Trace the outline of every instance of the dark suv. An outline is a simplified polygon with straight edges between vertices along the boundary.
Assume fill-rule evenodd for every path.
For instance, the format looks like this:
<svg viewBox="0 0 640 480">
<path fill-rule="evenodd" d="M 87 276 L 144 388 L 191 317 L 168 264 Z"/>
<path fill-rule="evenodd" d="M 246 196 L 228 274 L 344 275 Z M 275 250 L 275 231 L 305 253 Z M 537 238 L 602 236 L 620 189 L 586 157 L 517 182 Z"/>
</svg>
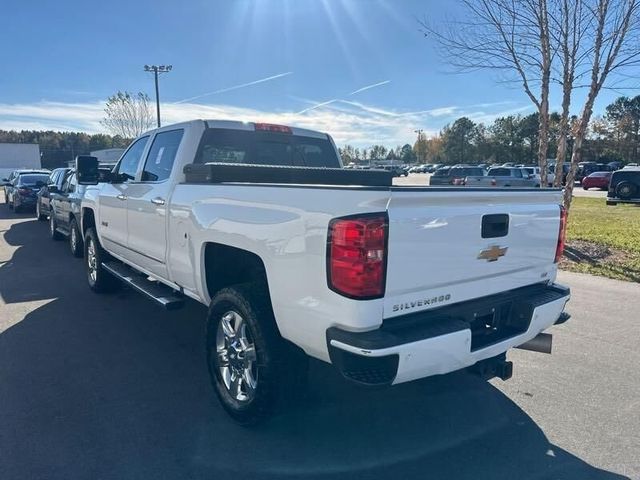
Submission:
<svg viewBox="0 0 640 480">
<path fill-rule="evenodd" d="M 618 203 L 629 203 L 640 204 L 640 168 L 636 167 L 634 168 L 626 168 L 613 172 L 610 182 L 607 197 L 607 205 L 615 205 Z"/>
</svg>

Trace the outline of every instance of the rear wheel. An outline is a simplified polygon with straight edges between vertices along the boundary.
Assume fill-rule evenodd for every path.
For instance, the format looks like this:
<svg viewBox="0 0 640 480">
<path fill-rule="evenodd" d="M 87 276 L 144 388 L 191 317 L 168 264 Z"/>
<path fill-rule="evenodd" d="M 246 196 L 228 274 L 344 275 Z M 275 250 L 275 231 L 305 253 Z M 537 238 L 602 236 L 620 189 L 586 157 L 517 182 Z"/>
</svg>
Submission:
<svg viewBox="0 0 640 480">
<path fill-rule="evenodd" d="M 63 235 L 57 230 L 57 222 L 55 218 L 55 215 L 51 211 L 49 222 L 49 231 L 51 239 L 56 241 L 61 240 L 63 239 Z"/>
<path fill-rule="evenodd" d="M 40 201 L 37 201 L 36 206 L 36 216 L 38 221 L 43 221 L 47 220 L 47 215 L 42 213 Z"/>
<path fill-rule="evenodd" d="M 104 293 L 114 291 L 119 285 L 118 280 L 105 270 L 101 263 L 107 260 L 108 255 L 102 248 L 100 244 L 96 232 L 92 227 L 86 231 L 84 243 L 84 256 L 88 283 L 91 290 L 97 293 Z"/>
<path fill-rule="evenodd" d="M 78 258 L 82 258 L 84 253 L 83 243 L 76 220 L 72 219 L 70 223 L 69 240 L 70 248 L 73 256 Z"/>
<path fill-rule="evenodd" d="M 271 415 L 279 403 L 293 399 L 305 389 L 308 358 L 284 340 L 278 332 L 267 295 L 259 285 L 242 284 L 220 290 L 213 298 L 209 310 L 206 333 L 207 360 L 211 381 L 222 406 L 235 421 L 244 425 L 255 424 Z"/>
</svg>

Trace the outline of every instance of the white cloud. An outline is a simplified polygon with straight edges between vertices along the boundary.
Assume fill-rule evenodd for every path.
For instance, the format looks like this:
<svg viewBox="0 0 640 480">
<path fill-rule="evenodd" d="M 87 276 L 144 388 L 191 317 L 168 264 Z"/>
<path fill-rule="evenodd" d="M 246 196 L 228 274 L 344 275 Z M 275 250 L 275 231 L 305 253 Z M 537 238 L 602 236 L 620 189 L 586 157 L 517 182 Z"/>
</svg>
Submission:
<svg viewBox="0 0 640 480">
<path fill-rule="evenodd" d="M 464 115 L 478 122 L 488 122 L 499 116 L 526 112 L 531 107 L 511 105 L 507 110 L 504 103 L 463 106 L 448 106 L 410 112 L 389 109 L 352 101 L 339 100 L 304 112 L 278 112 L 220 104 L 216 105 L 206 105 L 194 103 L 161 104 L 163 123 L 168 124 L 199 118 L 256 121 L 293 125 L 323 131 L 331 134 L 338 144 L 350 143 L 357 146 L 368 146 L 375 143 L 390 145 L 413 143 L 416 128 L 424 129 L 427 135 L 433 135 L 446 124 Z M 70 103 L 42 101 L 33 103 L 13 104 L 0 104 L 0 128 L 5 130 L 38 129 L 99 133 L 105 131 L 100 122 L 103 117 L 104 102 Z"/>
</svg>

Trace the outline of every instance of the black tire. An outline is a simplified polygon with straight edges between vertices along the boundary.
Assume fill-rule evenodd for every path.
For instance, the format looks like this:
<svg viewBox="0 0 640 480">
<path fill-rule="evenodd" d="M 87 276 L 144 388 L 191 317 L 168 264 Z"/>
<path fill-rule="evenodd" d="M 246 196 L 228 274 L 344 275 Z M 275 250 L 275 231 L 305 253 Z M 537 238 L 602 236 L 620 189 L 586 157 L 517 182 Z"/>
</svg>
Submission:
<svg viewBox="0 0 640 480">
<path fill-rule="evenodd" d="M 15 198 L 14 201 L 12 205 L 14 212 L 15 213 L 21 213 L 22 211 L 22 206 L 19 204 L 16 205 L 15 202 Z"/>
<path fill-rule="evenodd" d="M 99 242 L 98 236 L 93 228 L 88 228 L 85 234 L 84 245 L 84 252 L 85 266 L 87 275 L 87 279 L 90 289 L 97 293 L 108 293 L 116 290 L 120 285 L 118 280 L 102 267 L 102 263 L 108 260 L 109 256 L 102 248 Z M 91 267 L 95 268 L 95 275 L 92 274 Z"/>
<path fill-rule="evenodd" d="M 48 217 L 47 215 L 42 213 L 41 211 L 41 207 L 39 199 L 36 204 L 36 217 L 38 221 L 45 221 L 49 218 Z"/>
<path fill-rule="evenodd" d="M 50 238 L 55 241 L 63 240 L 64 236 L 58 231 L 57 230 L 57 223 L 55 217 L 55 216 L 52 211 L 49 220 L 49 230 Z"/>
<path fill-rule="evenodd" d="M 618 197 L 625 200 L 634 197 L 637 192 L 638 188 L 634 183 L 627 181 L 622 181 L 616 185 L 615 192 Z"/>
<path fill-rule="evenodd" d="M 589 189 L 589 187 L 583 186 L 583 189 L 586 191 L 590 190 Z"/>
<path fill-rule="evenodd" d="M 70 222 L 69 233 L 69 243 L 72 255 L 77 258 L 82 258 L 84 255 L 84 247 L 81 235 L 76 221 L 73 217 Z"/>
<path fill-rule="evenodd" d="M 212 384 L 221 404 L 231 418 L 241 425 L 253 425 L 271 416 L 277 408 L 296 398 L 305 389 L 308 365 L 307 357 L 282 338 L 278 331 L 265 287 L 255 284 L 242 284 L 220 290 L 213 298 L 209 310 L 206 326 L 206 339 L 207 361 Z M 237 350 L 228 340 L 242 338 L 243 334 L 247 342 L 235 341 L 238 345 L 253 345 L 253 360 L 249 360 L 241 350 Z M 233 328 L 238 326 L 237 314 L 242 320 L 239 333 L 229 336 L 224 333 L 222 321 L 233 322 Z M 234 371 L 250 372 L 238 376 Z M 248 384 L 252 379 L 253 385 Z"/>
</svg>

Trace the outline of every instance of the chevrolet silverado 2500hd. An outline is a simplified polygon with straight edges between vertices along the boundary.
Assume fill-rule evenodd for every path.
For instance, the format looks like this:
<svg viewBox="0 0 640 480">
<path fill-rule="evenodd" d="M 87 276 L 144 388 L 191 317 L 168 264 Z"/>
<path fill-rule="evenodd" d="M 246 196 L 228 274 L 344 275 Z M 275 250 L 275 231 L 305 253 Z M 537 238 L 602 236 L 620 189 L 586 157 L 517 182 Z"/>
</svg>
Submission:
<svg viewBox="0 0 640 480">
<path fill-rule="evenodd" d="M 88 185 L 82 203 L 80 224 L 85 244 L 85 262 L 89 287 L 97 292 L 109 291 L 122 281 L 169 309 L 179 307 L 186 296 L 207 305 L 206 340 L 208 367 L 214 389 L 227 412 L 240 423 L 253 423 L 271 412 L 275 404 L 298 391 L 306 376 L 307 355 L 331 363 L 349 380 L 366 385 L 389 385 L 475 366 L 494 376 L 509 378 L 511 364 L 504 359 L 506 350 L 518 346 L 540 350 L 541 331 L 568 318 L 563 312 L 570 290 L 555 283 L 557 262 L 564 245 L 565 218 L 558 190 L 436 187 L 393 187 L 390 172 L 343 169 L 331 136 L 319 132 L 271 124 L 199 120 L 159 128 L 141 136 L 130 145 L 110 175 L 100 181 L 95 157 L 77 158 L 78 183 Z"/>
</svg>

